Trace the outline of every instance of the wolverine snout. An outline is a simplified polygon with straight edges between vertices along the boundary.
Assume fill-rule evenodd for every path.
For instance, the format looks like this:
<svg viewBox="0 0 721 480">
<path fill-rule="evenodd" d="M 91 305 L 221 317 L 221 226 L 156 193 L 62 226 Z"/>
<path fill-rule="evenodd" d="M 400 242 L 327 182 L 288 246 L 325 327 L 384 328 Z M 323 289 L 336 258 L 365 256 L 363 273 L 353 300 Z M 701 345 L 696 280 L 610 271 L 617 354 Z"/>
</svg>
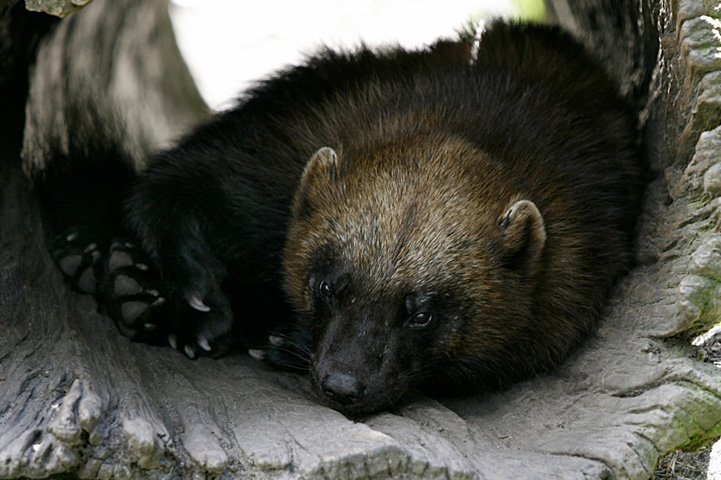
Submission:
<svg viewBox="0 0 721 480">
<path fill-rule="evenodd" d="M 328 398 L 339 403 L 344 406 L 348 406 L 361 400 L 367 395 L 367 389 L 365 385 L 359 381 L 357 377 L 349 374 L 333 372 L 325 375 L 321 381 L 320 386 L 324 395 Z"/>
</svg>

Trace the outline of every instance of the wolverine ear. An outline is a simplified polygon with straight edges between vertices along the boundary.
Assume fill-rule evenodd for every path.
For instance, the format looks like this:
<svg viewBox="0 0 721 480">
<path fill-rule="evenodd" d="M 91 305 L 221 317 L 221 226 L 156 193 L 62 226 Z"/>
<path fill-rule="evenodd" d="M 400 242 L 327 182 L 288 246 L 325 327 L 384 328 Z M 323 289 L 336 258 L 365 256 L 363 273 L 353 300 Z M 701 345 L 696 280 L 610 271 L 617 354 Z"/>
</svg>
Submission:
<svg viewBox="0 0 721 480">
<path fill-rule="evenodd" d="M 295 207 L 296 215 L 303 216 L 310 216 L 312 212 L 312 207 L 310 198 L 313 192 L 322 192 L 327 191 L 328 187 L 336 182 L 338 167 L 338 157 L 334 149 L 327 147 L 322 147 L 312 155 L 305 168 L 302 174 L 298 190 L 296 194 Z"/>
<path fill-rule="evenodd" d="M 528 200 L 519 200 L 512 204 L 500 217 L 498 223 L 501 233 L 505 256 L 510 265 L 514 267 L 522 267 L 532 275 L 536 273 L 540 267 L 540 261 L 546 240 L 546 232 L 543 217 L 534 203 Z"/>
<path fill-rule="evenodd" d="M 334 149 L 327 147 L 322 147 L 313 154 L 307 164 L 302 175 L 301 184 L 305 184 L 309 182 L 330 180 L 335 183 L 337 172 L 338 157 Z"/>
</svg>

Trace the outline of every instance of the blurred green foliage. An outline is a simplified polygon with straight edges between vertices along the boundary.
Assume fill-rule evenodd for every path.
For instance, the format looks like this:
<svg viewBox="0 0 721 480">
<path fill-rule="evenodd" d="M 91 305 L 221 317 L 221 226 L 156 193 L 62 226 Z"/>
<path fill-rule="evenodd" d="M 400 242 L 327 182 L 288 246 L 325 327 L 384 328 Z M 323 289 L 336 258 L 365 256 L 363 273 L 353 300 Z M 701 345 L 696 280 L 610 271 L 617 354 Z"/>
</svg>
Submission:
<svg viewBox="0 0 721 480">
<path fill-rule="evenodd" d="M 546 12 L 544 0 L 511 0 L 511 2 L 519 11 L 521 18 L 532 20 L 541 21 L 546 20 Z"/>
<path fill-rule="evenodd" d="M 499 15 L 533 21 L 542 22 L 546 21 L 546 8 L 544 0 L 506 0 L 493 2 L 489 0 L 479 0 L 479 6 L 477 11 L 469 17 L 469 25 L 476 25 L 479 20 L 483 19 L 487 20 Z"/>
</svg>

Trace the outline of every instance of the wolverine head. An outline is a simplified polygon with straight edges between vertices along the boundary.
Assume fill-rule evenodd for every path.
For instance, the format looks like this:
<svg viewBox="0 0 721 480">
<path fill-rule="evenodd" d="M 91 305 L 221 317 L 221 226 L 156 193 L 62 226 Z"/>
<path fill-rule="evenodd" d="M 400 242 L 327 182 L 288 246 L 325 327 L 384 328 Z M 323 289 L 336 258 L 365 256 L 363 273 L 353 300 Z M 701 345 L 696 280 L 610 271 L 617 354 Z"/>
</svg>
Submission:
<svg viewBox="0 0 721 480">
<path fill-rule="evenodd" d="M 429 135 L 365 149 L 323 147 L 312 156 L 303 174 L 296 197 L 284 259 L 286 291 L 301 320 L 310 324 L 315 342 L 310 368 L 314 388 L 331 406 L 353 417 L 396 404 L 410 388 L 443 378 L 462 383 L 477 381 L 479 371 L 492 375 L 513 343 L 527 331 L 531 316 L 530 300 L 542 265 L 546 236 L 543 218 L 535 204 L 503 173 L 504 164 L 459 138 Z"/>
</svg>

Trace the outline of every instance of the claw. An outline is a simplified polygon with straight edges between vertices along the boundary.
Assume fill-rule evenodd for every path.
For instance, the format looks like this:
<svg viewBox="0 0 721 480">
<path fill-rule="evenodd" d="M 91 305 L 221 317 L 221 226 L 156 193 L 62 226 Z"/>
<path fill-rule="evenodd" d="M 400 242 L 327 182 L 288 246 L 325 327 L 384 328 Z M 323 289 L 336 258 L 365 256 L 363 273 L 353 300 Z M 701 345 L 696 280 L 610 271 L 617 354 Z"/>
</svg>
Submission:
<svg viewBox="0 0 721 480">
<path fill-rule="evenodd" d="M 177 336 L 173 334 L 170 334 L 168 337 L 168 341 L 171 348 L 176 349 L 177 349 Z"/>
<path fill-rule="evenodd" d="M 283 346 L 284 342 L 283 338 L 274 335 L 270 335 L 269 338 L 269 342 L 274 346 L 278 347 Z"/>
<path fill-rule="evenodd" d="M 194 309 L 201 312 L 208 312 L 212 309 L 204 304 L 201 298 L 196 294 L 192 294 L 185 298 L 187 299 L 189 305 Z"/>
<path fill-rule="evenodd" d="M 248 349 L 248 354 L 253 358 L 259 361 L 263 361 L 265 359 L 266 355 L 265 351 L 257 349 Z"/>
<path fill-rule="evenodd" d="M 195 359 L 196 357 L 195 351 L 194 350 L 191 346 L 187 345 L 184 347 L 184 351 L 187 357 L 191 359 Z"/>
<path fill-rule="evenodd" d="M 208 352 L 212 351 L 211 350 L 211 347 L 208 340 L 203 336 L 198 336 L 197 339 L 197 344 L 204 350 Z"/>
</svg>

